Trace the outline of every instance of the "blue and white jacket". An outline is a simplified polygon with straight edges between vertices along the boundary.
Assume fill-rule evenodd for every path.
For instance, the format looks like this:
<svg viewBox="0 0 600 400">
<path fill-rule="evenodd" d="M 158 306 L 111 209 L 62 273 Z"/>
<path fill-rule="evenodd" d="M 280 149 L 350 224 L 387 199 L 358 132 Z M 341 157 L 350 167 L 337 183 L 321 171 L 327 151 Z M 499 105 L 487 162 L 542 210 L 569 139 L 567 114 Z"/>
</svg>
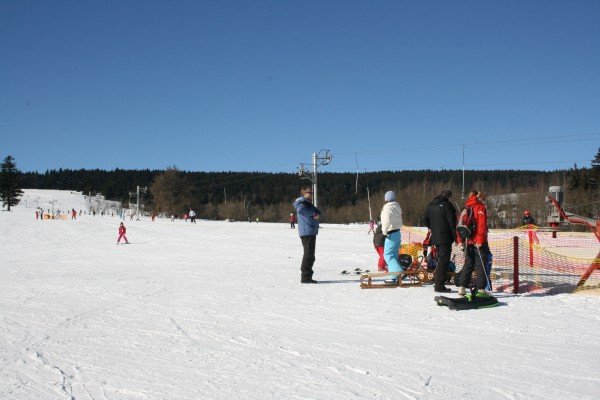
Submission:
<svg viewBox="0 0 600 400">
<path fill-rule="evenodd" d="M 300 197 L 292 204 L 296 210 L 298 219 L 298 230 L 299 236 L 312 236 L 318 234 L 319 226 L 319 220 L 312 218 L 316 215 L 321 215 L 320 210 L 314 206 L 311 202 L 307 201 L 304 197 Z"/>
</svg>

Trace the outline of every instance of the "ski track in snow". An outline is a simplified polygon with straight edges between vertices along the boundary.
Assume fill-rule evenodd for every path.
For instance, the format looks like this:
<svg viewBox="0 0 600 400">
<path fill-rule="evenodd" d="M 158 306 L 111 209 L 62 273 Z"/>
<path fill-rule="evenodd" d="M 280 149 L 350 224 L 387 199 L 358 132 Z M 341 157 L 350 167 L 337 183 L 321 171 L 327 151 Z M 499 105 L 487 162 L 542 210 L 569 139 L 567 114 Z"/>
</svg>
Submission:
<svg viewBox="0 0 600 400">
<path fill-rule="evenodd" d="M 132 246 L 116 245 L 118 218 L 82 216 L 76 221 L 35 221 L 32 208 L 16 207 L 13 212 L 0 212 L 1 271 L 0 290 L 0 398 L 13 399 L 347 399 L 600 399 L 600 345 L 597 339 L 600 299 L 592 295 L 520 296 L 505 294 L 500 297 L 505 306 L 492 309 L 456 312 L 435 305 L 431 286 L 384 290 L 360 290 L 357 275 L 340 275 L 340 270 L 375 269 L 376 255 L 364 226 L 324 225 L 317 240 L 315 278 L 329 283 L 308 286 L 299 284 L 299 266 L 303 251 L 296 231 L 283 224 L 232 223 L 200 220 L 195 224 L 166 220 L 125 221 Z M 40 197 L 40 202 L 58 198 L 62 209 L 85 209 L 83 198 L 68 192 L 29 190 L 25 193 Z"/>
</svg>

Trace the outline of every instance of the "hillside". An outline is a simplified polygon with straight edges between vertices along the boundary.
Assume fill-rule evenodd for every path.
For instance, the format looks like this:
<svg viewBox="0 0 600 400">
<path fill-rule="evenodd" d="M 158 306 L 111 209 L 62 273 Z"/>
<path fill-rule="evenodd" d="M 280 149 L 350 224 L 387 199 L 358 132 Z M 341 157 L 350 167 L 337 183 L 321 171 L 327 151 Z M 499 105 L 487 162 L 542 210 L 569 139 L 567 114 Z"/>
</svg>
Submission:
<svg viewBox="0 0 600 400">
<path fill-rule="evenodd" d="M 322 283 L 307 286 L 299 284 L 300 240 L 287 224 L 239 223 L 199 220 L 196 225 L 168 219 L 125 221 L 131 245 L 116 245 L 118 218 L 83 215 L 76 220 L 35 220 L 30 202 L 15 207 L 13 212 L 0 212 L 0 238 L 2 242 L 0 293 L 0 350 L 2 357 L 0 397 L 18 399 L 284 399 L 596 399 L 600 397 L 599 343 L 597 339 L 600 298 L 594 295 L 517 295 L 498 293 L 503 306 L 492 309 L 458 312 L 435 306 L 431 286 L 386 290 L 360 290 L 356 276 L 340 276 L 341 269 L 368 268 L 375 264 L 375 253 L 364 225 L 324 224 L 317 240 L 315 276 Z M 85 201 L 79 193 L 26 191 L 26 195 L 39 197 L 40 205 L 54 199 L 68 208 L 82 207 Z"/>
</svg>

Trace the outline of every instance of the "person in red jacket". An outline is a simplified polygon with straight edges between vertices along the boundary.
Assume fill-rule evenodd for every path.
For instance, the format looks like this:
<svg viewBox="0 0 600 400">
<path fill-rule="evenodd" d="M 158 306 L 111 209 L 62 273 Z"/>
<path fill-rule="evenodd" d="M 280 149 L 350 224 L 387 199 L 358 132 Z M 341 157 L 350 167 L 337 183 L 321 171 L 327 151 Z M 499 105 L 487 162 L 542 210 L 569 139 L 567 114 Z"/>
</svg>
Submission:
<svg viewBox="0 0 600 400">
<path fill-rule="evenodd" d="M 119 236 L 117 242 L 117 244 L 119 244 L 122 237 L 124 239 L 126 244 L 129 244 L 127 237 L 125 236 L 126 232 L 126 228 L 123 223 L 124 222 L 121 222 L 119 228 Z"/>
<path fill-rule="evenodd" d="M 488 258 L 489 249 L 488 242 L 487 210 L 484 204 L 485 196 L 482 192 L 472 191 L 469 196 L 465 204 L 465 208 L 470 206 L 475 223 L 475 229 L 467 241 L 465 248 L 465 262 L 463 268 L 460 273 L 458 295 L 466 295 L 466 287 L 468 287 L 471 281 L 473 271 L 477 272 L 476 283 L 476 287 L 481 297 L 486 295 L 485 289 L 488 284 L 488 278 L 485 269 L 485 262 Z"/>
</svg>

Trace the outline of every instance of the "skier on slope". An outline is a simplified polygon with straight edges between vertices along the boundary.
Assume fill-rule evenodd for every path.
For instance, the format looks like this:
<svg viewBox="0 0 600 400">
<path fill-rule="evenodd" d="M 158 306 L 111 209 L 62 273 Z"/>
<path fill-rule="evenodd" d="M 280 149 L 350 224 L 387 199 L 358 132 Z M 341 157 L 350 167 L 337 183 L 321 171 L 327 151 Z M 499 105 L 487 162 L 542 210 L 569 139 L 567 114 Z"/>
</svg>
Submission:
<svg viewBox="0 0 600 400">
<path fill-rule="evenodd" d="M 126 227 L 125 227 L 123 222 L 121 222 L 119 228 L 119 236 L 117 242 L 117 244 L 119 244 L 121 239 L 123 238 L 124 239 L 126 244 L 129 244 L 127 237 L 125 236 L 126 234 Z"/>
</svg>

